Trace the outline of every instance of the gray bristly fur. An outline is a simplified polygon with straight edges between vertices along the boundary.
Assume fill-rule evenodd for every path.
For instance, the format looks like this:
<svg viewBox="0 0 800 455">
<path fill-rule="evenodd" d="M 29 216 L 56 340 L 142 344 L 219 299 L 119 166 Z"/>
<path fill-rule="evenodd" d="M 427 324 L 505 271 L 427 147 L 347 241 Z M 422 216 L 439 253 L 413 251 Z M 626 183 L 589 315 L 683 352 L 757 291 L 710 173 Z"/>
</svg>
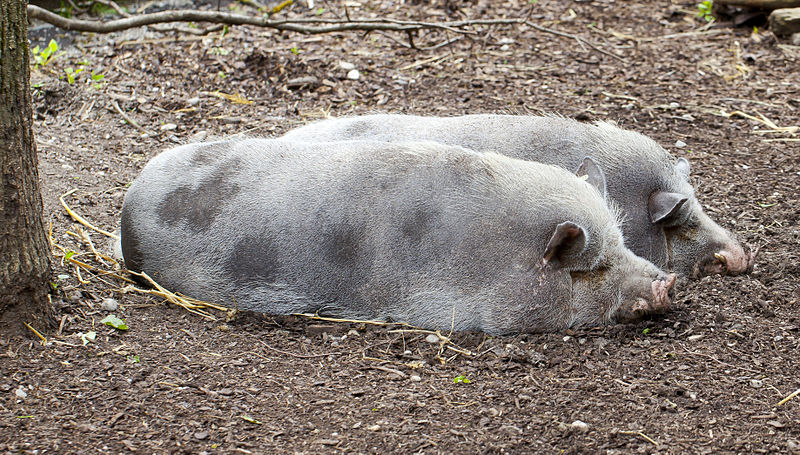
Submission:
<svg viewBox="0 0 800 455">
<path fill-rule="evenodd" d="M 429 142 L 392 144 L 367 141 L 307 144 L 280 140 L 250 139 L 241 141 L 184 145 L 160 154 L 149 163 L 129 189 L 124 202 L 121 223 L 122 251 L 128 269 L 145 272 L 170 290 L 230 306 L 276 314 L 315 312 L 349 318 L 393 320 L 433 329 L 480 330 L 494 334 L 548 330 L 612 322 L 619 306 L 637 299 L 652 300 L 651 282 L 664 274 L 657 268 L 624 247 L 616 216 L 595 188 L 561 168 Z M 563 244 L 546 264 L 542 255 L 559 223 L 577 225 L 586 243 Z"/>
<path fill-rule="evenodd" d="M 368 139 L 391 141 L 431 140 L 481 151 L 490 151 L 521 159 L 540 162 L 575 170 L 586 155 L 592 157 L 606 174 L 609 198 L 616 202 L 624 218 L 622 228 L 627 246 L 635 253 L 664 268 L 686 275 L 702 275 L 702 263 L 714 260 L 714 254 L 724 249 L 740 251 L 742 247 L 732 235 L 704 214 L 688 178 L 688 161 L 676 159 L 648 137 L 602 122 L 587 124 L 556 116 L 471 115 L 447 118 L 378 114 L 373 115 L 325 120 L 290 131 L 283 138 L 294 140 L 317 141 Z M 660 192 L 676 193 L 686 200 L 667 217 L 654 223 L 648 204 L 650 196 Z"/>
</svg>

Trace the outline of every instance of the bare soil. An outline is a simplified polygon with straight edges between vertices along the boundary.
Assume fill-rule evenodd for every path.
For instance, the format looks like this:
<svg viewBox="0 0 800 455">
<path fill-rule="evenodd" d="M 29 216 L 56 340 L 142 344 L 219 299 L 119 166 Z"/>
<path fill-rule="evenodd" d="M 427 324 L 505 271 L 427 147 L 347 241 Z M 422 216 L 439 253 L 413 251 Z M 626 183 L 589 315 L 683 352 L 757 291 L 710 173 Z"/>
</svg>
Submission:
<svg viewBox="0 0 800 455">
<path fill-rule="evenodd" d="M 800 205 L 800 72 L 800 49 L 774 38 L 764 25 L 736 27 L 724 18 L 709 27 L 692 1 L 647 2 L 538 0 L 530 13 L 533 22 L 582 38 L 585 42 L 520 26 L 494 26 L 434 50 L 408 49 L 406 35 L 347 33 L 312 36 L 241 27 L 203 37 L 138 29 L 112 35 L 58 35 L 63 54 L 33 72 L 35 127 L 46 210 L 54 244 L 54 300 L 60 313 L 60 327 L 46 332 L 47 344 L 0 330 L 0 453 L 786 453 L 800 450 L 800 396 L 778 404 L 800 387 L 798 352 L 800 337 L 800 240 L 798 212 Z M 671 313 L 636 324 L 570 332 L 493 337 L 470 333 L 431 335 L 401 326 L 346 323 L 209 310 L 213 320 L 123 287 L 125 282 L 63 262 L 67 250 L 79 253 L 71 258 L 110 270 L 93 256 L 85 232 L 99 251 L 108 252 L 111 239 L 76 223 L 60 205 L 59 196 L 75 188 L 64 200 L 97 228 L 116 230 L 125 188 L 150 158 L 174 145 L 208 137 L 240 134 L 270 136 L 317 118 L 379 111 L 442 115 L 488 112 L 523 113 L 555 112 L 585 120 L 610 120 L 653 137 L 675 154 L 691 160 L 697 194 L 712 218 L 761 250 L 753 275 L 681 281 Z M 519 17 L 528 13 L 528 2 L 415 1 L 348 3 L 350 16 L 379 15 L 430 21 L 465 18 Z M 424 49 L 457 38 L 453 33 L 435 32 L 416 35 L 415 45 Z M 121 331 L 99 323 L 109 312 L 125 319 L 130 329 Z M 280 14 L 295 16 L 314 14 L 300 2 Z M 353 63 L 361 78 L 349 81 L 339 62 Z M 322 3 L 326 16 L 345 13 L 341 4 Z M 47 28 L 32 33 L 33 45 L 49 41 Z M 105 76 L 97 88 L 88 82 L 91 71 Z M 83 68 L 72 85 L 60 75 Z M 114 312 L 103 308 L 107 297 L 121 304 Z M 97 333 L 93 342 L 82 343 L 89 332 Z"/>
</svg>

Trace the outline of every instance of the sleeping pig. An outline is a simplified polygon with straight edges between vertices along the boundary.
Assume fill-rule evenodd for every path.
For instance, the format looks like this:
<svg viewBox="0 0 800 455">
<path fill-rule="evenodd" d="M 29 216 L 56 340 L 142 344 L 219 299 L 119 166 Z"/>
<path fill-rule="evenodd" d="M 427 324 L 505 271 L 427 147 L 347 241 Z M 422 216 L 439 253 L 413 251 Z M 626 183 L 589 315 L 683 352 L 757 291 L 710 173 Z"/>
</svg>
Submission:
<svg viewBox="0 0 800 455">
<path fill-rule="evenodd" d="M 689 181 L 689 162 L 682 158 L 676 160 L 665 150 L 646 136 L 605 123 L 585 124 L 569 119 L 553 116 L 474 115 L 446 118 L 397 115 L 369 115 L 325 120 L 290 131 L 283 138 L 294 140 L 319 141 L 358 139 L 371 139 L 388 141 L 431 140 L 481 151 L 490 151 L 521 159 L 560 166 L 570 170 L 576 169 L 584 157 L 591 156 L 607 175 L 609 195 L 622 212 L 625 243 L 632 251 L 661 267 L 693 278 L 716 273 L 735 275 L 748 272 L 754 267 L 755 255 L 704 213 Z"/>
<path fill-rule="evenodd" d="M 166 288 L 200 299 L 249 310 L 278 314 L 317 312 L 345 318 L 391 320 L 431 329 L 475 330 L 493 334 L 544 331 L 633 320 L 647 314 L 666 311 L 670 303 L 668 293 L 676 278 L 625 248 L 617 216 L 598 189 L 605 188 L 603 173 L 590 158 L 581 162 L 577 176 L 561 168 L 432 142 L 393 143 L 354 141 L 309 144 L 283 140 L 249 139 L 185 145 L 162 153 L 149 162 L 127 191 L 121 215 L 121 246 L 127 268 L 146 273 Z"/>
</svg>

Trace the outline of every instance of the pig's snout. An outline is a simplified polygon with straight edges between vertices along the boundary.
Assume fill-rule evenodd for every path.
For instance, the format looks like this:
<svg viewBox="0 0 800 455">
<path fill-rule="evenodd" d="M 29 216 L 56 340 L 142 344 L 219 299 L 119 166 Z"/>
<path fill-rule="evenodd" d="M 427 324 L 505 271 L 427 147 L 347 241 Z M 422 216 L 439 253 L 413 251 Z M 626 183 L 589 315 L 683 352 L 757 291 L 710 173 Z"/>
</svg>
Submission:
<svg viewBox="0 0 800 455">
<path fill-rule="evenodd" d="M 653 299 L 653 305 L 652 312 L 664 312 L 669 309 L 671 303 L 670 292 L 676 280 L 676 274 L 672 273 L 671 274 L 659 276 L 659 278 L 651 282 L 651 288 Z"/>
<path fill-rule="evenodd" d="M 671 299 L 670 295 L 672 287 L 676 280 L 676 275 L 674 273 L 666 275 L 661 275 L 650 283 L 650 294 L 649 298 L 639 297 L 632 302 L 624 303 L 617 311 L 614 318 L 617 322 L 631 322 L 642 318 L 647 315 L 663 313 L 667 311 L 671 304 Z"/>
<path fill-rule="evenodd" d="M 698 263 L 695 269 L 695 277 L 717 274 L 726 275 L 739 275 L 749 273 L 753 270 L 755 260 L 758 250 L 753 250 L 747 245 L 741 246 L 735 243 L 729 245 Z"/>
</svg>

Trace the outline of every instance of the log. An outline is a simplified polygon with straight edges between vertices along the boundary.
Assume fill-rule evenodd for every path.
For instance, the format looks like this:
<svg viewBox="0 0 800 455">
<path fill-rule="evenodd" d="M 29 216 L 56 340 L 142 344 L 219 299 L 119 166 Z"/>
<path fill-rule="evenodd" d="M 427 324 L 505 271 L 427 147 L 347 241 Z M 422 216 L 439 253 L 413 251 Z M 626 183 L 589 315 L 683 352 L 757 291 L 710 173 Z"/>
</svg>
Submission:
<svg viewBox="0 0 800 455">
<path fill-rule="evenodd" d="M 774 10 L 769 16 L 769 25 L 771 32 L 777 36 L 788 36 L 796 33 L 800 33 L 800 8 L 784 8 Z"/>
<path fill-rule="evenodd" d="M 715 4 L 723 5 L 740 6 L 772 10 L 776 9 L 800 7 L 800 0 L 714 0 Z"/>
</svg>

